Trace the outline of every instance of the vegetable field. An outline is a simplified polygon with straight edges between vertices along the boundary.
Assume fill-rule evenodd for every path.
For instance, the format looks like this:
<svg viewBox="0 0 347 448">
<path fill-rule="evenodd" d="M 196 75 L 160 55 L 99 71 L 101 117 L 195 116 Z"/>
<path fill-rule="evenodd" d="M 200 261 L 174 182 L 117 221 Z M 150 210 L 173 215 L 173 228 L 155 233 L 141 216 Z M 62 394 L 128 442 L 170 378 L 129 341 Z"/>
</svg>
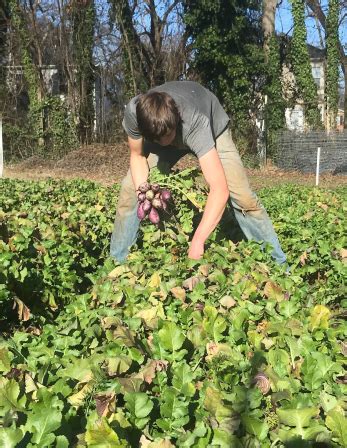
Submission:
<svg viewBox="0 0 347 448">
<path fill-rule="evenodd" d="M 151 181 L 170 189 L 173 197 L 166 210 L 160 210 L 161 219 L 157 226 L 143 219 L 137 245 L 133 248 L 126 264 L 120 266 L 107 257 L 119 187 L 105 188 L 86 181 L 54 181 L 28 182 L 3 179 L 0 185 L 0 447 L 139 447 L 143 448 L 196 447 L 347 447 L 346 396 L 346 265 L 347 255 L 345 235 L 346 189 L 322 190 L 306 187 L 284 186 L 262 190 L 259 194 L 270 215 L 292 268 L 289 275 L 271 259 L 269 246 L 263 250 L 257 242 L 235 241 L 241 236 L 230 213 L 208 241 L 205 257 L 197 262 L 187 260 L 188 242 L 206 199 L 206 191 L 194 169 L 164 177 L 155 171 Z"/>
</svg>

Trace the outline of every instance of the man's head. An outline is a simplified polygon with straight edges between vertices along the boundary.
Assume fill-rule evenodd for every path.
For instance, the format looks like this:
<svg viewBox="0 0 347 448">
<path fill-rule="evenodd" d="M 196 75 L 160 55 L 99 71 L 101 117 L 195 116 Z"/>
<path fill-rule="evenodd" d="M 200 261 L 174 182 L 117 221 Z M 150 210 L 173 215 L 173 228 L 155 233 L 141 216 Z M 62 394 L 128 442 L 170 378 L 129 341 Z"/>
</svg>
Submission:
<svg viewBox="0 0 347 448">
<path fill-rule="evenodd" d="M 176 103 L 171 96 L 163 92 L 151 92 L 139 96 L 137 101 L 136 112 L 139 131 L 148 140 L 157 142 L 163 146 L 169 145 L 175 138 L 177 127 L 181 119 Z"/>
</svg>

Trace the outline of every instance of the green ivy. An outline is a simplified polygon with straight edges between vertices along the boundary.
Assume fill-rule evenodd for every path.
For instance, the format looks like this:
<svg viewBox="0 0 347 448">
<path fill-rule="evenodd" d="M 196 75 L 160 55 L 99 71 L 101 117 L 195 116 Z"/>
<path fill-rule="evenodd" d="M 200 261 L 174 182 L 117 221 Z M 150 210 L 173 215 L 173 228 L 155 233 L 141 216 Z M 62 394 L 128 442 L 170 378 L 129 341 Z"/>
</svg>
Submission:
<svg viewBox="0 0 347 448">
<path fill-rule="evenodd" d="M 82 142 L 90 142 L 92 138 L 94 115 L 93 90 L 94 86 L 93 54 L 95 19 L 95 7 L 94 0 L 88 0 L 86 4 L 76 3 L 75 2 L 72 15 L 73 27 L 73 36 L 74 56 L 76 64 L 77 74 L 77 82 L 79 93 L 79 108 L 78 112 L 79 130 L 79 137 Z"/>
<path fill-rule="evenodd" d="M 25 120 L 9 124 L 5 118 L 4 129 L 4 138 L 8 148 L 7 157 L 13 158 L 30 156 L 36 153 L 45 156 L 59 156 L 66 152 L 66 148 L 72 149 L 76 147 L 78 143 L 75 129 L 74 118 L 60 98 L 47 95 L 40 83 L 40 73 L 34 62 L 30 52 L 31 42 L 30 36 L 20 4 L 15 0 L 9 0 L 9 6 L 11 14 L 11 22 L 14 29 L 20 38 L 21 46 L 21 61 L 26 82 L 29 101 L 29 109 Z"/>
<path fill-rule="evenodd" d="M 29 101 L 29 107 L 28 120 L 35 138 L 39 140 L 42 136 L 42 123 L 40 115 L 40 110 L 41 106 L 39 98 L 40 86 L 40 81 L 38 73 L 30 53 L 30 44 L 31 44 L 29 35 L 23 15 L 23 13 L 20 6 L 16 0 L 9 0 L 9 4 L 11 13 L 11 22 L 15 30 L 18 34 L 21 42 L 21 62 L 23 66 L 24 76 L 27 82 Z"/>
<path fill-rule="evenodd" d="M 307 45 L 307 34 L 305 22 L 305 2 L 302 0 L 291 0 L 294 25 L 291 53 L 291 59 L 296 82 L 301 98 L 304 103 L 304 112 L 307 125 L 311 128 L 317 128 L 321 127 L 321 120 L 318 105 L 318 98 L 317 89 L 313 78 Z"/>
<path fill-rule="evenodd" d="M 274 149 L 274 139 L 276 131 L 284 127 L 285 123 L 285 116 L 286 102 L 283 97 L 282 82 L 281 83 L 282 75 L 282 67 L 280 55 L 280 46 L 278 40 L 275 36 L 272 36 L 269 41 L 269 52 L 267 69 L 268 71 L 268 80 L 264 92 L 267 96 L 268 100 L 265 109 L 266 137 L 268 153 L 272 153 Z"/>
<path fill-rule="evenodd" d="M 257 100 L 257 94 L 264 77 L 264 61 L 259 20 L 255 18 L 262 14 L 259 2 L 245 1 L 208 0 L 204 1 L 190 0 L 184 2 L 185 10 L 184 17 L 187 35 L 191 37 L 194 57 L 190 65 L 193 72 L 199 76 L 202 82 L 216 94 L 227 111 L 232 117 L 232 127 L 240 147 L 242 141 L 247 141 L 248 148 L 254 143 L 250 136 L 255 135 L 253 118 L 258 107 Z"/>
<path fill-rule="evenodd" d="M 336 125 L 336 119 L 338 108 L 339 93 L 338 89 L 339 71 L 339 53 L 338 44 L 339 40 L 338 31 L 339 5 L 339 0 L 329 0 L 329 9 L 326 24 L 326 38 L 327 58 L 326 81 L 326 87 L 325 91 L 326 95 L 326 102 L 328 114 L 329 128 L 335 129 Z"/>
</svg>

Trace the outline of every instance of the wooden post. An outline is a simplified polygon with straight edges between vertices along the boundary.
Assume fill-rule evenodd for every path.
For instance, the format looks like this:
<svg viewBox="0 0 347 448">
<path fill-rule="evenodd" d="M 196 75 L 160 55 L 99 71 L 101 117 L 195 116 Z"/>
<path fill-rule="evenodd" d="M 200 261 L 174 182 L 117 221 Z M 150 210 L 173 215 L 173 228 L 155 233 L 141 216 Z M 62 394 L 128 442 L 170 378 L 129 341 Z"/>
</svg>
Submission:
<svg viewBox="0 0 347 448">
<path fill-rule="evenodd" d="M 321 149 L 319 146 L 317 149 L 317 155 L 316 172 L 316 186 L 320 185 L 319 184 L 319 179 L 320 163 L 320 155 Z"/>
</svg>

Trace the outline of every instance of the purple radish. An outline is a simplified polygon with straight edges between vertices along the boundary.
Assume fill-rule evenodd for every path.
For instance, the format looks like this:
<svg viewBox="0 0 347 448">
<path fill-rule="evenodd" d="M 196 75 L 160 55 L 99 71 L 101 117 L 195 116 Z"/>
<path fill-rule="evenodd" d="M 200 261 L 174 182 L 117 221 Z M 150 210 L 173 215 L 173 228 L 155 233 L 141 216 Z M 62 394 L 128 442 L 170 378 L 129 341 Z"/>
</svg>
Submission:
<svg viewBox="0 0 347 448">
<path fill-rule="evenodd" d="M 154 192 L 152 190 L 148 190 L 146 193 L 146 199 L 150 200 L 151 201 L 154 197 Z"/>
<path fill-rule="evenodd" d="M 149 189 L 150 191 L 150 184 L 147 182 L 145 182 L 141 184 L 138 189 L 141 191 L 139 192 L 146 193 Z"/>
<path fill-rule="evenodd" d="M 145 193 L 140 192 L 138 195 L 138 200 L 139 202 L 143 202 L 146 198 L 146 197 Z"/>
<path fill-rule="evenodd" d="M 159 192 L 160 188 L 159 184 L 155 183 L 156 184 L 151 184 L 151 189 L 154 190 L 152 191 L 156 193 Z"/>
<path fill-rule="evenodd" d="M 165 201 L 169 201 L 171 198 L 171 192 L 169 190 L 165 189 L 163 189 L 161 193 L 161 199 Z"/>
<path fill-rule="evenodd" d="M 148 213 L 152 206 L 151 202 L 147 199 L 145 199 L 145 201 L 143 203 L 143 209 L 146 214 Z"/>
<path fill-rule="evenodd" d="M 154 198 L 152 201 L 152 206 L 158 209 L 159 209 L 163 208 L 162 203 L 162 201 L 158 198 Z"/>
<path fill-rule="evenodd" d="M 153 207 L 152 207 L 149 214 L 149 220 L 154 224 L 158 224 L 160 222 L 160 218 L 157 210 Z"/>
<path fill-rule="evenodd" d="M 140 203 L 137 210 L 137 215 L 140 220 L 143 220 L 145 218 L 146 214 L 143 208 L 143 203 Z"/>
</svg>

